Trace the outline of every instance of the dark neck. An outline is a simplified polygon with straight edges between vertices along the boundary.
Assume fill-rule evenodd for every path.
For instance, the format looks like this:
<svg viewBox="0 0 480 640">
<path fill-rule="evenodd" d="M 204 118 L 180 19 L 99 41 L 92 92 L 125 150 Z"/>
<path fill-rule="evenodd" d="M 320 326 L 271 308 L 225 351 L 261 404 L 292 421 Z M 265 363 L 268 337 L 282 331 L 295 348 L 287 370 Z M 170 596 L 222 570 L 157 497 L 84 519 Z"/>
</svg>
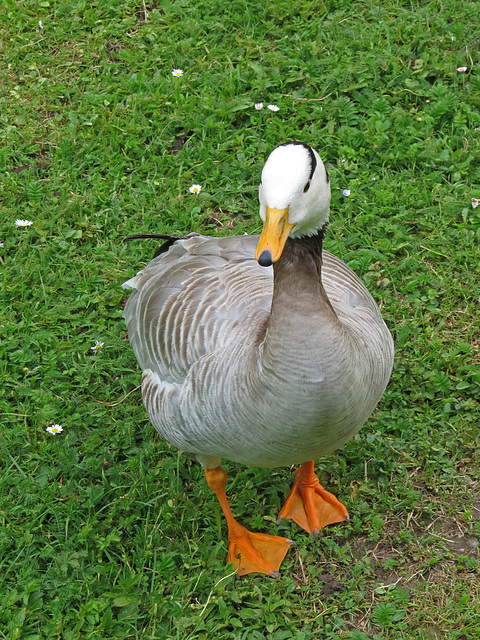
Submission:
<svg viewBox="0 0 480 640">
<path fill-rule="evenodd" d="M 293 239 L 289 238 L 286 243 L 280 259 L 274 265 L 274 283 L 284 279 L 291 280 L 297 280 L 299 285 L 303 286 L 304 281 L 321 282 L 321 274 L 323 243 L 326 229 L 326 224 L 316 235 Z"/>
<path fill-rule="evenodd" d="M 277 370 L 291 363 L 292 344 L 297 358 L 304 357 L 299 355 L 300 351 L 305 354 L 320 348 L 329 349 L 330 337 L 339 325 L 339 321 L 331 305 L 321 280 L 322 251 L 324 228 L 314 236 L 287 240 L 281 257 L 274 265 L 274 286 L 271 311 L 267 329 L 269 339 L 266 341 L 263 356 L 265 366 L 273 367 Z"/>
</svg>

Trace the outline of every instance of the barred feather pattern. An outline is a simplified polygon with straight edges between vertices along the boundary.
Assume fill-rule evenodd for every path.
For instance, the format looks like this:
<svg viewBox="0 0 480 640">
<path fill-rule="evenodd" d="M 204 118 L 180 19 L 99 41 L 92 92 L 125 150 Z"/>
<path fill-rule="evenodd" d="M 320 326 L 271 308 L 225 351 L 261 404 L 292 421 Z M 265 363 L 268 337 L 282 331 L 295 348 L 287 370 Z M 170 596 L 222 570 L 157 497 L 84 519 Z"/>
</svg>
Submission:
<svg viewBox="0 0 480 640">
<path fill-rule="evenodd" d="M 171 247 L 123 286 L 134 289 L 124 310 L 131 345 L 143 371 L 142 394 L 151 423 L 166 440 L 183 451 L 194 454 L 206 468 L 219 465 L 221 457 L 252 466 L 272 467 L 299 463 L 325 455 L 348 441 L 363 425 L 379 401 L 389 379 L 393 361 L 393 342 L 376 304 L 363 283 L 347 265 L 327 251 L 322 254 L 321 279 L 295 256 L 293 241 L 288 241 L 282 265 L 275 269 L 275 293 L 272 268 L 259 267 L 254 257 L 258 236 L 214 238 L 193 235 Z"/>
</svg>

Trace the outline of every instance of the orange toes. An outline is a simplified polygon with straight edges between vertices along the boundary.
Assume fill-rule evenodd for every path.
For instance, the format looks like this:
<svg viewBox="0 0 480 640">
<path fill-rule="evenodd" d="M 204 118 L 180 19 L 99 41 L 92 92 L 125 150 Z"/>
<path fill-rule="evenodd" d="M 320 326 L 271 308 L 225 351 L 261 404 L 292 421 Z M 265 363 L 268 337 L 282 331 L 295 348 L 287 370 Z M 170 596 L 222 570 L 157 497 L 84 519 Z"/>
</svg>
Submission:
<svg viewBox="0 0 480 640">
<path fill-rule="evenodd" d="M 320 528 L 333 523 L 349 520 L 348 512 L 343 504 L 332 494 L 323 488 L 313 470 L 313 462 L 306 462 L 295 472 L 297 477 L 286 501 L 279 514 L 278 522 L 283 518 L 291 519 L 304 529 L 316 537 Z"/>
<path fill-rule="evenodd" d="M 240 536 L 236 531 L 233 540 L 229 535 L 229 552 L 226 560 L 235 564 L 239 575 L 245 575 L 249 573 L 260 572 L 276 578 L 279 574 L 279 568 L 289 549 L 294 543 L 290 540 L 283 537 L 251 532 L 243 526 Z"/>
</svg>

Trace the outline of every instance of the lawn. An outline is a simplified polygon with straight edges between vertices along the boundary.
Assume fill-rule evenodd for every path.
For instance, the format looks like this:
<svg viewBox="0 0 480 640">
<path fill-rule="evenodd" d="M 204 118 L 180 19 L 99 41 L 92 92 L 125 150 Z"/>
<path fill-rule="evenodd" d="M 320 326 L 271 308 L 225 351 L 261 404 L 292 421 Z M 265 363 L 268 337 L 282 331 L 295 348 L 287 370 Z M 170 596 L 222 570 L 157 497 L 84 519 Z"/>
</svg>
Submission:
<svg viewBox="0 0 480 640">
<path fill-rule="evenodd" d="M 480 626 L 480 443 L 480 206 L 480 50 L 478 3 L 467 0 L 422 1 L 200 0 L 5 0 L 0 16 L 0 257 L 2 284 L 0 298 L 0 639 L 311 640 L 477 640 Z M 320 152 L 329 169 L 332 185 L 332 215 L 325 246 L 356 269 L 378 302 L 397 345 L 392 379 L 376 412 L 354 440 L 318 463 L 320 480 L 348 506 L 352 522 L 324 528 L 315 541 L 290 521 L 275 525 L 276 516 L 292 482 L 292 469 L 252 469 L 225 462 L 233 513 L 248 527 L 295 539 L 277 580 L 256 574 L 237 579 L 226 561 L 226 525 L 200 465 L 159 439 L 147 418 L 140 396 L 140 372 L 128 343 L 122 312 L 127 296 L 120 286 L 152 257 L 157 241 L 123 241 L 130 233 L 201 233 L 216 235 L 259 233 L 257 189 L 261 168 L 272 147 L 288 140 L 306 141 Z M 188 190 L 194 183 L 203 186 L 198 196 Z M 64 427 L 60 434 L 47 431 L 54 423 Z"/>
</svg>

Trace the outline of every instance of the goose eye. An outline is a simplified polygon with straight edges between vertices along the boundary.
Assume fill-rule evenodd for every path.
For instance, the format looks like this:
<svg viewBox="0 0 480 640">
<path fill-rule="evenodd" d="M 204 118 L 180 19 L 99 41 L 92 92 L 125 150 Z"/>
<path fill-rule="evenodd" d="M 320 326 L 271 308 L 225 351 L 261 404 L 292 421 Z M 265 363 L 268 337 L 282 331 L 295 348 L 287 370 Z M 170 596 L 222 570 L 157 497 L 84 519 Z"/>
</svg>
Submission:
<svg viewBox="0 0 480 640">
<path fill-rule="evenodd" d="M 310 186 L 310 180 L 305 184 L 303 192 L 305 193 L 309 190 Z"/>
</svg>

